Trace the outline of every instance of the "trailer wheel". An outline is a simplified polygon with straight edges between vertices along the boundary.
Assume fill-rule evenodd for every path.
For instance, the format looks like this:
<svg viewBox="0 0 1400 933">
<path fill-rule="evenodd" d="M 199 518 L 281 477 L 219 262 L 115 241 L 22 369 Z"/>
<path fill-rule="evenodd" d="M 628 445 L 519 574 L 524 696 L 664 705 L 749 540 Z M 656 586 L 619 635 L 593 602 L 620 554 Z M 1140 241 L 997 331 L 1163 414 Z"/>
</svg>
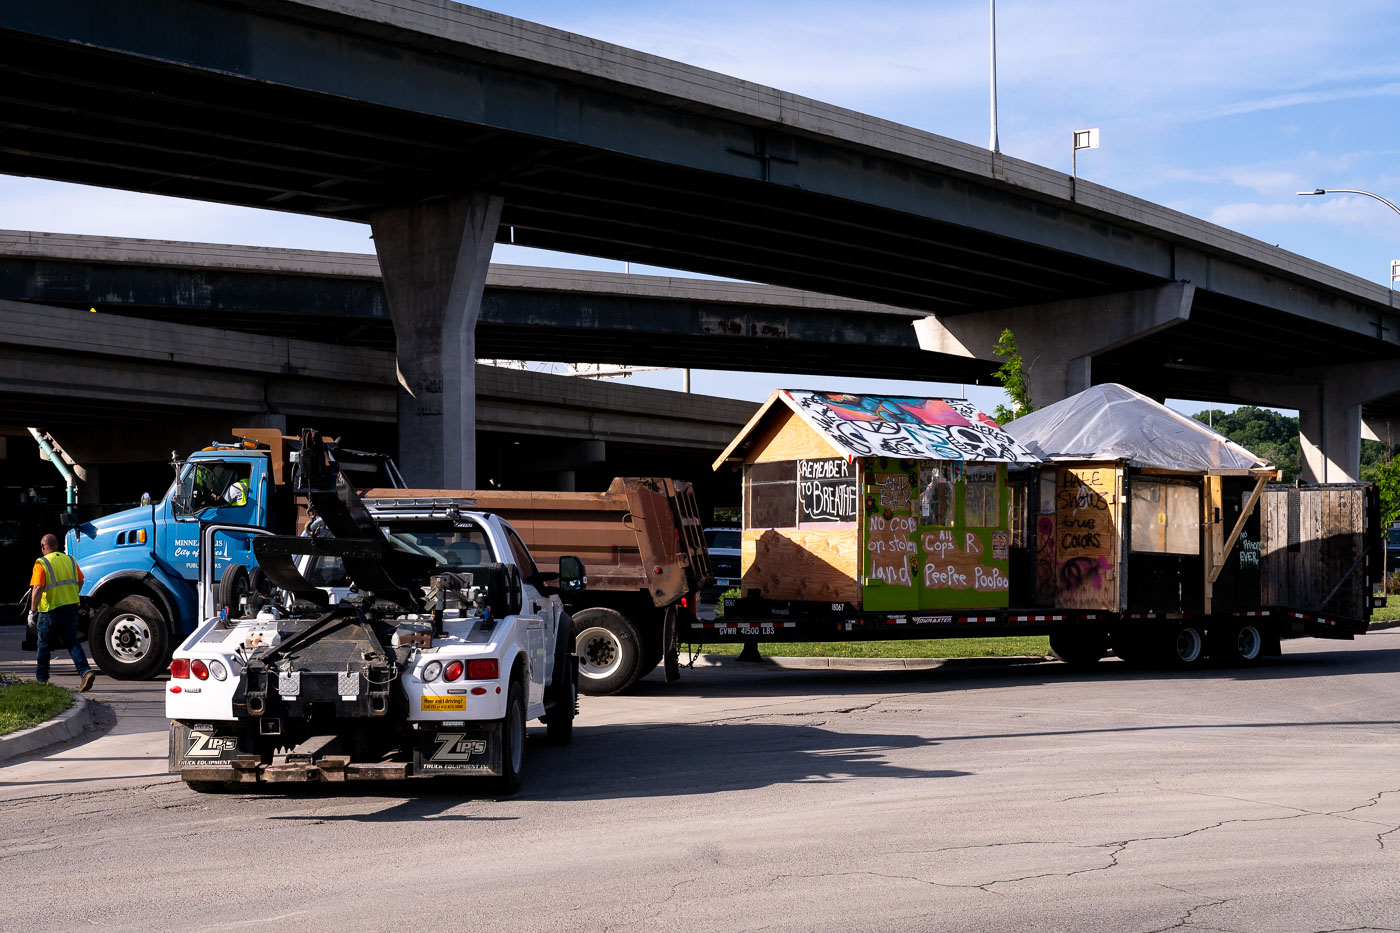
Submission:
<svg viewBox="0 0 1400 933">
<path fill-rule="evenodd" d="M 547 740 L 549 744 L 561 746 L 570 744 L 572 739 L 573 723 L 576 714 L 578 687 L 577 680 L 578 662 L 572 650 L 572 631 L 561 624 L 556 649 L 554 669 L 550 685 L 546 692 L 545 700 L 548 711 L 543 720 L 547 728 Z"/>
<path fill-rule="evenodd" d="M 1168 632 L 1160 649 L 1160 655 L 1168 666 L 1181 669 L 1198 666 L 1204 659 L 1206 654 L 1204 637 L 1200 629 L 1186 624 Z"/>
<path fill-rule="evenodd" d="M 151 599 L 136 594 L 121 599 L 115 605 L 95 613 L 89 630 L 88 643 L 94 662 L 103 673 L 115 679 L 126 680 L 150 679 L 165 669 L 172 649 L 170 631 L 164 616 Z"/>
<path fill-rule="evenodd" d="M 1218 662 L 1229 665 L 1249 665 L 1257 662 L 1264 655 L 1264 635 L 1256 625 L 1249 623 L 1226 624 L 1218 633 L 1211 631 L 1211 655 Z"/>
<path fill-rule="evenodd" d="M 1078 668 L 1091 667 L 1104 657 L 1108 650 L 1106 634 L 1101 632 L 1057 631 L 1050 634 L 1049 639 L 1051 650 L 1058 659 L 1071 666 Z"/>
<path fill-rule="evenodd" d="M 579 659 L 579 688 L 582 693 L 592 695 L 609 695 L 625 690 L 640 677 L 641 639 L 633 623 L 615 609 L 594 607 L 582 610 L 573 616 L 577 655 Z"/>
<path fill-rule="evenodd" d="M 1134 632 L 1132 633 L 1114 633 L 1111 639 L 1111 647 L 1114 655 L 1124 662 L 1131 665 L 1141 665 L 1150 654 L 1148 642 L 1142 633 Z"/>
<path fill-rule="evenodd" d="M 526 739 L 525 705 L 522 699 L 519 680 L 513 677 L 509 688 L 505 716 L 502 722 L 502 775 L 496 780 L 497 790 L 504 795 L 515 794 L 522 785 L 523 780 Z"/>
</svg>

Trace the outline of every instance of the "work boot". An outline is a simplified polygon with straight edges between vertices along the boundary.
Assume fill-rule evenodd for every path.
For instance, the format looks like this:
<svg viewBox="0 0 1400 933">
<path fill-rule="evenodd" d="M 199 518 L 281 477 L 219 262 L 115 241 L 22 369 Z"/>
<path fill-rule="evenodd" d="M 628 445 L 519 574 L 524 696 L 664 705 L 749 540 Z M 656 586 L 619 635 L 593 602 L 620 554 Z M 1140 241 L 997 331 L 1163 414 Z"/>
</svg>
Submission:
<svg viewBox="0 0 1400 933">
<path fill-rule="evenodd" d="M 81 675 L 79 688 L 79 692 L 88 692 L 92 685 L 95 679 L 95 672 L 90 669 Z"/>
</svg>

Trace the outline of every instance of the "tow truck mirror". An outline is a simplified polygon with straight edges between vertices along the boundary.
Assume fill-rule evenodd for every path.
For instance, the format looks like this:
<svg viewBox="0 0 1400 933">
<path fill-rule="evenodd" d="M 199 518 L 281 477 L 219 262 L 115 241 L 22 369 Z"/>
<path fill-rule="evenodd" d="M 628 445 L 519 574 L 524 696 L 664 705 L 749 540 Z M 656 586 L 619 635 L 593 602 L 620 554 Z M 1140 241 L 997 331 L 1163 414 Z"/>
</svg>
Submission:
<svg viewBox="0 0 1400 933">
<path fill-rule="evenodd" d="M 586 588 L 587 579 L 583 563 L 578 557 L 570 555 L 560 556 L 559 563 L 559 588 L 561 592 L 578 592 Z"/>
</svg>

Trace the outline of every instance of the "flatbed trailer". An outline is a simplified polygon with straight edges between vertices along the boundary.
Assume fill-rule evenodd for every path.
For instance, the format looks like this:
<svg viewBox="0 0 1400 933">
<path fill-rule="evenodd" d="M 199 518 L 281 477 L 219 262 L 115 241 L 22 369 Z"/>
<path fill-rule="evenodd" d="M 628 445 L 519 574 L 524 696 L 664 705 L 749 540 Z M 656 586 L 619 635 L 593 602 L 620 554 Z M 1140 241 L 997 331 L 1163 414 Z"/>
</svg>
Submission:
<svg viewBox="0 0 1400 933">
<path fill-rule="evenodd" d="M 1187 625 L 1208 634 L 1213 630 L 1253 626 L 1263 637 L 1258 656 L 1277 654 L 1280 640 L 1303 637 L 1351 640 L 1368 630 L 1368 621 L 1280 606 L 1268 606 L 1228 613 L 1127 612 L 1123 613 L 1067 609 L 1005 608 L 950 612 L 861 612 L 847 607 L 768 600 L 755 597 L 724 597 L 722 619 L 690 623 L 686 634 L 691 645 L 765 641 L 769 643 L 898 640 L 933 638 L 972 638 L 1101 633 L 1106 647 L 1123 635 L 1170 635 Z M 1237 658 L 1250 662 L 1256 657 Z"/>
</svg>

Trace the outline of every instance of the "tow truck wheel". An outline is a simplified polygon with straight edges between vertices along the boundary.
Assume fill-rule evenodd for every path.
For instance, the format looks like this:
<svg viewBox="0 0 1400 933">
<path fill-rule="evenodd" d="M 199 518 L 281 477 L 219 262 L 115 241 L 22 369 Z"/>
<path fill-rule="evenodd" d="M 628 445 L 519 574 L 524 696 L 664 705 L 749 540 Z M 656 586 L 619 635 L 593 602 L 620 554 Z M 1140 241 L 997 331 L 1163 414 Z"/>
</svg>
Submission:
<svg viewBox="0 0 1400 933">
<path fill-rule="evenodd" d="M 114 606 L 95 613 L 90 629 L 88 643 L 95 663 L 103 673 L 115 679 L 128 680 L 150 679 L 165 669 L 171 649 L 169 628 L 163 615 L 152 600 L 144 596 L 132 595 L 119 600 Z"/>
<path fill-rule="evenodd" d="M 591 695 L 610 695 L 626 689 L 637 679 L 641 652 L 641 640 L 634 626 L 624 615 L 610 608 L 596 607 L 582 610 L 573 616 L 579 667 L 579 692 Z"/>
<path fill-rule="evenodd" d="M 229 782 L 213 781 L 197 781 L 185 781 L 187 787 L 194 792 L 204 794 L 216 794 L 229 792 L 235 785 Z"/>
<path fill-rule="evenodd" d="M 526 730 L 525 709 L 518 678 L 512 678 L 508 693 L 505 718 L 502 722 L 502 774 L 497 780 L 498 791 L 504 794 L 514 794 L 520 789 L 523 780 Z"/>
</svg>

